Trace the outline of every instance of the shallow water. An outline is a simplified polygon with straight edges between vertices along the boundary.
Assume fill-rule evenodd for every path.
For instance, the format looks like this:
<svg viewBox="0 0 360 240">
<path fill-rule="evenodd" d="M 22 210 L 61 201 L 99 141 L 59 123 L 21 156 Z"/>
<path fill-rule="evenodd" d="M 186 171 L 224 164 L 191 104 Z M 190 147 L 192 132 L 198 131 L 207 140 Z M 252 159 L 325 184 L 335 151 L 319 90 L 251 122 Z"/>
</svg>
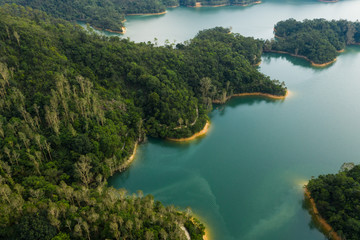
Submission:
<svg viewBox="0 0 360 240">
<path fill-rule="evenodd" d="M 292 94 L 286 100 L 271 100 L 260 97 L 244 97 L 232 99 L 226 105 L 215 105 L 211 115 L 211 128 L 207 136 L 188 143 L 174 143 L 156 139 L 150 139 L 144 144 L 140 145 L 134 164 L 124 173 L 115 175 L 108 181 L 113 187 L 125 188 L 132 192 L 140 189 L 166 204 L 173 204 L 184 208 L 188 206 L 209 226 L 211 239 L 300 239 L 325 239 L 318 230 L 311 227 L 309 214 L 302 206 L 303 196 L 302 185 L 312 176 L 337 172 L 343 162 L 360 162 L 360 130 L 359 126 L 360 112 L 359 104 L 360 96 L 360 47 L 348 47 L 335 63 L 325 68 L 315 68 L 302 59 L 274 54 L 265 54 L 259 68 L 261 72 L 286 83 Z M 249 36 L 268 38 L 272 37 L 272 26 L 279 20 L 291 17 L 298 19 L 318 17 L 355 20 L 356 15 L 351 9 L 360 9 L 360 1 L 346 1 L 333 4 L 312 2 L 284 1 L 268 1 L 261 4 L 246 8 L 240 7 L 204 8 L 197 9 L 181 8 L 172 9 L 164 16 L 129 17 L 127 22 L 128 32 L 127 36 L 136 41 L 150 41 L 156 36 L 160 42 L 166 39 L 175 39 L 179 42 L 193 37 L 199 29 L 217 26 L 233 26 L 233 31 Z"/>
</svg>

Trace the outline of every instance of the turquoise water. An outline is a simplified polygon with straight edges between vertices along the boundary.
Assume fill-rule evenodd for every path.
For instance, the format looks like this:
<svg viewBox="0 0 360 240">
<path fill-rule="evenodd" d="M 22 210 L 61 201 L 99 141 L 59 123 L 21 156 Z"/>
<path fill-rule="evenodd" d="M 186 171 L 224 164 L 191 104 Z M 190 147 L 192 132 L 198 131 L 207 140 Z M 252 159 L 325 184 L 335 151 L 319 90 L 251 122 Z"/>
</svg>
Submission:
<svg viewBox="0 0 360 240">
<path fill-rule="evenodd" d="M 325 239 L 318 230 L 311 227 L 309 214 L 303 207 L 303 196 L 302 185 L 312 176 L 337 172 L 343 162 L 360 162 L 360 130 L 359 126 L 360 112 L 360 47 L 350 47 L 338 57 L 338 61 L 326 68 L 313 68 L 305 60 L 274 54 L 263 55 L 260 71 L 285 83 L 292 93 L 286 100 L 271 100 L 260 97 L 245 97 L 233 99 L 224 105 L 216 105 L 210 115 L 212 127 L 206 136 L 189 143 L 176 143 L 155 139 L 150 139 L 139 147 L 135 162 L 128 170 L 109 179 L 111 185 L 118 188 L 127 188 L 131 193 L 140 189 L 166 204 L 172 204 L 184 208 L 189 206 L 208 226 L 211 239 L 267 239 Z M 347 1 L 334 4 L 289 1 L 269 2 L 247 8 L 235 7 L 193 9 L 179 8 L 171 10 L 165 16 L 137 17 L 127 18 L 128 35 L 135 41 L 149 41 L 155 35 L 160 41 L 175 32 L 173 36 L 180 41 L 191 38 L 199 29 L 218 25 L 225 26 L 233 25 L 233 32 L 265 38 L 271 38 L 272 27 L 277 20 L 292 16 L 297 19 L 315 17 L 356 19 L 350 9 L 360 9 L 360 1 Z M 141 30 L 155 25 L 158 27 L 149 33 Z M 180 16 L 186 16 L 183 21 L 174 21 Z"/>
</svg>

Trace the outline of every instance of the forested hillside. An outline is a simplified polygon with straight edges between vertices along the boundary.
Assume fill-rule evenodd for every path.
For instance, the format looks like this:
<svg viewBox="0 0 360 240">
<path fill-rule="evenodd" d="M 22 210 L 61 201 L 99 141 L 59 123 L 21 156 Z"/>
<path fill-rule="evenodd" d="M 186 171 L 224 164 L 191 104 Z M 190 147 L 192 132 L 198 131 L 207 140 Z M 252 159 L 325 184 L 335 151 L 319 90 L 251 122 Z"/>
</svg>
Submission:
<svg viewBox="0 0 360 240">
<path fill-rule="evenodd" d="M 353 168 L 354 169 L 342 171 L 336 174 L 321 175 L 315 179 L 311 179 L 306 188 L 311 192 L 311 196 L 315 202 L 318 210 L 321 215 L 343 239 L 354 240 L 360 239 L 360 207 L 359 203 L 360 195 L 360 166 L 358 165 Z"/>
<path fill-rule="evenodd" d="M 230 34 L 228 29 L 219 28 L 203 31 L 188 43 L 158 47 L 150 43 L 135 44 L 126 39 L 104 37 L 84 30 L 63 20 L 52 18 L 42 12 L 12 5 L 6 5 L 0 8 L 0 214 L 0 239 L 7 239 L 152 239 L 185 239 L 185 228 L 193 239 L 201 239 L 205 228 L 190 215 L 170 206 L 165 207 L 150 196 L 143 196 L 141 192 L 136 195 L 128 196 L 125 190 L 117 190 L 107 187 L 106 178 L 124 167 L 124 163 L 133 152 L 135 144 L 143 140 L 145 135 L 164 138 L 169 137 L 175 138 L 189 136 L 203 128 L 213 101 L 233 93 L 261 91 L 277 95 L 284 95 L 286 90 L 283 85 L 259 73 L 253 65 L 260 61 L 261 42 L 235 34 Z"/>
<path fill-rule="evenodd" d="M 122 33 L 125 31 L 124 27 L 125 15 L 132 14 L 143 14 L 164 13 L 167 7 L 186 6 L 196 6 L 196 0 L 0 0 L 0 5 L 13 3 L 24 6 L 43 11 L 55 17 L 61 18 L 72 21 L 82 21 L 88 23 L 94 27 L 100 29 Z M 208 6 L 221 4 L 232 5 L 244 5 L 257 1 L 255 0 L 202 0 L 201 3 Z"/>
<path fill-rule="evenodd" d="M 346 45 L 359 44 L 360 42 L 360 22 L 352 22 L 345 20 L 337 20 L 328 21 L 324 19 L 305 20 L 301 22 L 294 19 L 287 19 L 289 20 L 279 22 L 274 26 L 275 40 L 267 41 L 264 48 L 265 51 L 283 51 L 298 56 L 306 57 L 310 61 L 316 64 L 322 64 L 333 61 L 336 57 L 338 53 L 344 49 Z"/>
</svg>

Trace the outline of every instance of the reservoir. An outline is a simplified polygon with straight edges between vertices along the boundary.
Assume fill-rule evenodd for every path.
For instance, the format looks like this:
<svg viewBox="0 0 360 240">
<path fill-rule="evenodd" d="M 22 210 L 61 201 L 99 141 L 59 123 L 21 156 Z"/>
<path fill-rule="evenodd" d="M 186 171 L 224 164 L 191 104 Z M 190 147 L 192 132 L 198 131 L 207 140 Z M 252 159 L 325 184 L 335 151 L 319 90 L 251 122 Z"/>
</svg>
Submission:
<svg viewBox="0 0 360 240">
<path fill-rule="evenodd" d="M 174 205 L 184 209 L 188 207 L 208 226 L 211 240 L 253 240 L 305 239 L 320 240 L 326 238 L 311 224 L 311 217 L 303 206 L 303 185 L 313 176 L 330 173 L 336 173 L 344 162 L 360 163 L 360 105 L 360 46 L 352 46 L 346 48 L 335 63 L 325 68 L 314 68 L 305 60 L 278 54 L 264 54 L 259 70 L 272 78 L 285 82 L 291 93 L 285 100 L 272 100 L 261 97 L 245 97 L 235 98 L 223 105 L 214 105 L 214 110 L 210 113 L 211 127 L 207 135 L 188 143 L 175 143 L 151 138 L 139 146 L 135 161 L 128 170 L 109 179 L 109 184 L 117 188 L 125 188 L 131 193 L 141 189 L 146 194 L 152 194 L 155 198 L 167 205 Z M 124 36 L 136 42 L 157 40 L 160 45 L 167 39 L 171 42 L 182 42 L 191 38 L 200 30 L 217 26 L 232 27 L 232 31 L 247 36 L 268 39 L 273 36 L 272 30 L 275 23 L 291 17 L 299 20 L 316 18 L 356 20 L 359 15 L 360 1 L 343 1 L 336 3 L 325 3 L 313 1 L 268 1 L 248 7 L 193 8 L 182 7 L 168 10 L 167 14 L 160 16 L 136 16 L 128 17 L 126 22 L 127 32 Z"/>
</svg>

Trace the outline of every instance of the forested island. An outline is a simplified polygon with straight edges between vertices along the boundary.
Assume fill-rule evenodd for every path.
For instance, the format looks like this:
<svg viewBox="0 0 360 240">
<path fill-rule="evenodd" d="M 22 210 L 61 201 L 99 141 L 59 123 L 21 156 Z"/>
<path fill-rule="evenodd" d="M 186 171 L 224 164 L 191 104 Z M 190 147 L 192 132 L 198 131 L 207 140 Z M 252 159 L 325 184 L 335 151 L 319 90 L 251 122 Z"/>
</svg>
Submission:
<svg viewBox="0 0 360 240">
<path fill-rule="evenodd" d="M 352 22 L 345 20 L 336 20 L 328 21 L 324 19 L 305 20 L 301 22 L 294 19 L 288 19 L 288 20 L 278 22 L 274 27 L 275 39 L 265 41 L 264 48 L 264 52 L 273 52 L 284 53 L 303 58 L 311 62 L 315 66 L 325 66 L 335 61 L 338 53 L 343 51 L 347 45 L 355 45 L 360 44 L 360 22 Z"/>
<path fill-rule="evenodd" d="M 0 10 L 0 113 L 0 239 L 83 239 L 87 238 L 100 239 L 187 239 L 187 234 L 193 239 L 202 239 L 205 227 L 188 212 L 183 212 L 172 206 L 164 206 L 149 195 L 144 197 L 142 193 L 128 195 L 125 190 L 117 190 L 107 186 L 107 178 L 128 165 L 137 143 L 143 141 L 146 135 L 163 138 L 177 138 L 188 137 L 201 130 L 206 123 L 213 101 L 226 101 L 232 94 L 260 92 L 284 97 L 286 90 L 284 84 L 265 76 L 253 66 L 260 62 L 262 50 L 262 41 L 232 33 L 226 28 L 216 28 L 202 31 L 194 38 L 184 43 L 167 45 L 159 47 L 152 43 L 135 43 L 125 39 L 101 36 L 61 19 L 50 17 L 45 12 L 14 5 L 3 5 Z"/>
<path fill-rule="evenodd" d="M 317 178 L 310 180 L 306 187 L 306 188 L 320 215 L 326 222 L 322 222 L 319 227 L 324 231 L 326 235 L 332 235 L 334 239 L 350 239 L 355 240 L 360 238 L 360 209 L 359 205 L 360 193 L 360 165 L 353 166 L 353 164 L 344 164 L 341 171 L 336 174 L 321 175 Z M 326 223 L 330 225 L 330 227 L 323 229 Z"/>
<path fill-rule="evenodd" d="M 247 6 L 253 4 L 261 3 L 261 0 L 97 0 L 93 1 L 87 0 L 79 0 L 75 1 L 71 0 L 15 0 L 0 0 L 0 5 L 7 4 L 15 4 L 43 11 L 52 16 L 72 21 L 81 21 L 89 24 L 96 29 L 122 34 L 126 32 L 126 29 L 124 24 L 126 15 L 157 15 L 166 13 L 166 9 L 180 6 L 191 7 L 216 7 L 233 5 L 234 6 Z M 318 0 L 322 2 L 326 0 Z"/>
<path fill-rule="evenodd" d="M 55 17 L 62 18 L 71 21 L 81 21 L 89 24 L 95 28 L 117 33 L 125 33 L 126 29 L 124 24 L 126 15 L 156 15 L 166 13 L 166 9 L 170 7 L 186 6 L 187 7 L 212 6 L 239 5 L 245 6 L 251 4 L 260 2 L 257 0 L 203 0 L 199 1 L 193 0 L 97 0 L 93 1 L 87 0 L 36 0 L 0 0 L 0 5 L 7 4 L 16 4 L 43 11 Z"/>
</svg>

